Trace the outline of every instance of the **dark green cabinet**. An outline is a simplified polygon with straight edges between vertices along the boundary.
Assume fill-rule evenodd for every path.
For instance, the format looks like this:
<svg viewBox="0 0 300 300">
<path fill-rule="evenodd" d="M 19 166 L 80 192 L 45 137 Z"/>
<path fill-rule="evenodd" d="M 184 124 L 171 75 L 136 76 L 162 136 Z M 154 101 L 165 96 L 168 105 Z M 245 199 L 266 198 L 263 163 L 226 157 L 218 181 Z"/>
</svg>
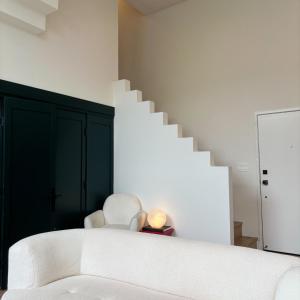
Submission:
<svg viewBox="0 0 300 300">
<path fill-rule="evenodd" d="M 112 120 L 100 118 L 99 116 L 93 115 L 89 115 L 87 119 L 87 191 L 86 211 L 90 213 L 103 205 L 103 201 L 113 188 L 112 183 L 113 183 L 112 172 L 110 172 L 110 176 L 104 176 L 111 167 L 110 162 L 113 162 L 113 151 L 112 147 L 113 143 L 113 125 Z M 96 158 L 100 156 L 108 158 L 105 160 L 100 160 Z"/>
<path fill-rule="evenodd" d="M 82 227 L 84 217 L 92 211 L 102 208 L 104 201 L 113 191 L 113 125 L 114 109 L 111 107 L 12 83 L 0 80 L 0 111 L 1 115 L 0 146 L 1 151 L 0 164 L 1 233 L 1 287 L 5 289 L 7 274 L 7 260 L 8 248 L 17 241 L 25 237 L 35 234 L 48 231 Z"/>
<path fill-rule="evenodd" d="M 53 205 L 52 209 L 54 214 L 53 230 L 80 227 L 82 223 L 84 210 L 85 186 L 85 171 L 86 143 L 85 139 L 86 125 L 86 114 L 58 109 L 56 112 L 55 149 L 55 181 L 53 193 Z"/>
<path fill-rule="evenodd" d="M 9 200 L 7 203 L 7 214 L 8 240 L 10 244 L 14 243 L 24 237 L 34 234 L 50 230 L 51 216 L 51 211 L 50 192 L 52 187 L 53 137 L 53 105 L 46 103 L 42 103 L 34 101 L 24 101 L 21 99 L 6 97 L 4 99 L 5 118 L 6 122 L 5 127 L 5 188 L 6 192 L 4 197 Z"/>
</svg>

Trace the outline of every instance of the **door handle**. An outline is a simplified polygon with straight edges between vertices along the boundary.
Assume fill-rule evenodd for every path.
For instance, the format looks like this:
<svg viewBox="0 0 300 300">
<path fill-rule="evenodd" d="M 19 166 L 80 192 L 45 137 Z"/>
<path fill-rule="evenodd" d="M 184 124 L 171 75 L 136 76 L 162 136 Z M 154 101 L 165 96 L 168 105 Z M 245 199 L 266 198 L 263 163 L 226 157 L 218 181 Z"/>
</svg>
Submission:
<svg viewBox="0 0 300 300">
<path fill-rule="evenodd" d="M 264 180 L 263 179 L 262 184 L 267 186 L 268 184 L 268 180 Z"/>
<path fill-rule="evenodd" d="M 63 196 L 62 194 L 56 194 L 55 188 L 52 188 L 51 195 L 51 211 L 54 212 L 55 212 L 56 206 L 56 199 Z"/>
</svg>

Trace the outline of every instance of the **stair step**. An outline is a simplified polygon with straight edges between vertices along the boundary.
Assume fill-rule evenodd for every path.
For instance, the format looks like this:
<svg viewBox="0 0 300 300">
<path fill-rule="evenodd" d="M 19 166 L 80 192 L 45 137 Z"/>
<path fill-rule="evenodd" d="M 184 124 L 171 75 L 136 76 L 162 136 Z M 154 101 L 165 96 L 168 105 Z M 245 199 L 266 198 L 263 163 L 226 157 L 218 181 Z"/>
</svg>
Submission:
<svg viewBox="0 0 300 300">
<path fill-rule="evenodd" d="M 182 136 L 182 127 L 180 125 L 176 124 L 167 124 L 169 125 L 165 125 L 164 128 L 165 129 L 169 131 L 170 135 L 177 138 L 181 138 Z"/>
<path fill-rule="evenodd" d="M 183 145 L 193 152 L 197 152 L 198 150 L 197 144 L 194 138 L 192 137 L 182 137 L 178 138 L 178 141 Z"/>
<path fill-rule="evenodd" d="M 142 101 L 138 103 L 143 107 L 144 107 L 145 111 L 148 113 L 154 113 L 155 111 L 155 105 L 153 101 L 148 101 L 149 100 L 145 101 Z"/>
<path fill-rule="evenodd" d="M 164 125 L 168 125 L 168 114 L 164 112 L 156 112 L 151 114 L 152 117 L 157 119 L 159 123 L 159 124 Z"/>
<path fill-rule="evenodd" d="M 235 242 L 241 238 L 242 238 L 242 227 L 243 223 L 241 222 L 235 221 L 234 224 L 234 240 Z"/>
<path fill-rule="evenodd" d="M 235 228 L 238 227 L 242 226 L 243 222 L 238 221 L 234 221 L 234 224 Z"/>
<path fill-rule="evenodd" d="M 114 97 L 115 97 L 116 99 L 119 94 L 123 94 L 129 92 L 131 89 L 130 81 L 128 80 L 122 79 L 124 80 L 121 80 L 113 82 Z"/>
<path fill-rule="evenodd" d="M 201 151 L 197 150 L 199 151 L 194 151 L 193 155 L 198 156 L 198 161 L 202 166 L 205 165 L 212 167 L 213 166 L 211 158 L 211 152 L 209 151 Z M 200 159 L 201 156 L 201 161 Z"/>
<path fill-rule="evenodd" d="M 129 99 L 135 102 L 141 102 L 142 100 L 142 92 L 138 90 L 129 90 L 131 91 L 127 91 L 126 94 L 128 98 Z"/>
<path fill-rule="evenodd" d="M 237 246 L 246 247 L 250 248 L 257 249 L 257 244 L 258 238 L 254 237 L 252 237 L 242 236 L 241 238 L 236 241 L 235 240 L 235 245 Z"/>
</svg>

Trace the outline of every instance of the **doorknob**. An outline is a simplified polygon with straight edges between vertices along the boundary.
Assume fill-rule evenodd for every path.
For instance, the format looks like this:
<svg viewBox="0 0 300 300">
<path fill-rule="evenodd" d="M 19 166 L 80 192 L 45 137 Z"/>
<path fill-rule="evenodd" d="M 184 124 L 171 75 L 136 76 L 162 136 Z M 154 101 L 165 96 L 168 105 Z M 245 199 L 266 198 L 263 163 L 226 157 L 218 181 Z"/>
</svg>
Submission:
<svg viewBox="0 0 300 300">
<path fill-rule="evenodd" d="M 263 180 L 262 183 L 264 185 L 268 185 L 268 180 Z"/>
</svg>

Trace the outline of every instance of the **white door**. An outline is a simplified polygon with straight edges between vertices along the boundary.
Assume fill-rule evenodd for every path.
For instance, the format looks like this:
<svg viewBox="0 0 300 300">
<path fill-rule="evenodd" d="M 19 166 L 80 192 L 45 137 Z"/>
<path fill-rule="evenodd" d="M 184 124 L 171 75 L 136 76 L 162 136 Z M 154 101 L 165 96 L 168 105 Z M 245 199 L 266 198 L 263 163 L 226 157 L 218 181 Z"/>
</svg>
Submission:
<svg viewBox="0 0 300 300">
<path fill-rule="evenodd" d="M 291 111 L 287 112 L 264 114 L 258 115 L 258 129 L 260 168 L 262 207 L 263 245 L 265 250 L 296 254 L 300 254 L 300 111 Z"/>
</svg>

